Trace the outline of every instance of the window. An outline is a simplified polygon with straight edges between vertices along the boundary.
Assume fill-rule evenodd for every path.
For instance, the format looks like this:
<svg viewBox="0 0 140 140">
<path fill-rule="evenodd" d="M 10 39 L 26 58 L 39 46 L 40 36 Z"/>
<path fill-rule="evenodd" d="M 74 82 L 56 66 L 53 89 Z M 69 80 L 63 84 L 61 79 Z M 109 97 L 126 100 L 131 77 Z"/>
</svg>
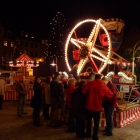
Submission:
<svg viewBox="0 0 140 140">
<path fill-rule="evenodd" d="M 35 44 L 35 48 L 38 48 L 38 44 Z"/>
<path fill-rule="evenodd" d="M 12 47 L 14 47 L 14 45 L 12 41 L 10 45 Z"/>
<path fill-rule="evenodd" d="M 28 46 L 28 42 L 25 42 L 25 46 Z"/>
<path fill-rule="evenodd" d="M 7 46 L 8 45 L 6 40 L 5 42 L 4 40 L 4 46 Z"/>
<path fill-rule="evenodd" d="M 33 57 L 33 52 L 30 52 L 30 56 Z"/>
<path fill-rule="evenodd" d="M 37 57 L 37 53 L 35 53 L 35 57 Z"/>
<path fill-rule="evenodd" d="M 20 45 L 23 46 L 23 41 L 20 41 Z"/>
<path fill-rule="evenodd" d="M 44 42 L 46 41 L 42 40 L 42 44 L 46 43 Z"/>
<path fill-rule="evenodd" d="M 32 32 L 31 37 L 33 40 L 34 38 L 34 34 Z"/>
<path fill-rule="evenodd" d="M 34 48 L 34 43 L 31 43 L 31 47 Z"/>
<path fill-rule="evenodd" d="M 4 52 L 4 57 L 6 57 L 8 53 L 6 52 Z"/>
<path fill-rule="evenodd" d="M 45 41 L 45 45 L 48 45 L 47 42 L 48 41 Z"/>
<path fill-rule="evenodd" d="M 21 36 L 24 37 L 24 31 L 21 31 Z"/>
<path fill-rule="evenodd" d="M 11 37 L 11 31 L 7 31 L 7 37 Z"/>
<path fill-rule="evenodd" d="M 25 37 L 28 37 L 28 32 L 26 32 Z"/>
</svg>

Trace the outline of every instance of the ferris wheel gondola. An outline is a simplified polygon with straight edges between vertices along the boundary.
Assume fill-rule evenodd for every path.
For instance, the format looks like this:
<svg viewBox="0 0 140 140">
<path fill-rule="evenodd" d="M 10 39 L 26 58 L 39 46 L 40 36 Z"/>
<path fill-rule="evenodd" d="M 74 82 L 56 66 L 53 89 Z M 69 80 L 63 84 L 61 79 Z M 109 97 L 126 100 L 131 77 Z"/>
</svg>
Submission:
<svg viewBox="0 0 140 140">
<path fill-rule="evenodd" d="M 102 20 L 102 23 L 108 31 L 111 39 L 112 47 L 112 51 L 114 51 L 118 50 L 121 45 L 123 37 L 123 33 L 124 21 L 121 19 L 115 18 L 112 18 L 108 19 Z M 107 45 L 106 34 L 102 33 L 100 33 L 100 37 L 99 35 L 100 41 L 105 50 L 107 49 Z"/>
</svg>

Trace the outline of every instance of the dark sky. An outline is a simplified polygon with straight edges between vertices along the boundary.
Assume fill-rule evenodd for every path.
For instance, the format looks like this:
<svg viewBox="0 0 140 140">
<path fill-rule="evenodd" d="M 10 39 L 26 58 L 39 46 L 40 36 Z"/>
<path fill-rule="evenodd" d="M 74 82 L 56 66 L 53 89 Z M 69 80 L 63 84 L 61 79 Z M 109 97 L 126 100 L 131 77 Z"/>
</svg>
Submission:
<svg viewBox="0 0 140 140">
<path fill-rule="evenodd" d="M 58 11 L 62 13 L 64 16 L 69 26 L 76 23 L 78 21 L 82 19 L 91 18 L 96 19 L 100 18 L 104 19 L 109 18 L 120 18 L 124 20 L 125 24 L 125 29 L 129 30 L 130 29 L 132 25 L 136 25 L 140 28 L 140 11 L 139 0 L 128 1 L 124 0 L 76 0 L 25 0 L 1 0 L 0 3 L 0 20 L 8 25 L 16 26 L 15 27 L 34 28 L 38 29 L 42 27 L 47 27 L 51 21 L 51 19 L 55 16 Z"/>
</svg>

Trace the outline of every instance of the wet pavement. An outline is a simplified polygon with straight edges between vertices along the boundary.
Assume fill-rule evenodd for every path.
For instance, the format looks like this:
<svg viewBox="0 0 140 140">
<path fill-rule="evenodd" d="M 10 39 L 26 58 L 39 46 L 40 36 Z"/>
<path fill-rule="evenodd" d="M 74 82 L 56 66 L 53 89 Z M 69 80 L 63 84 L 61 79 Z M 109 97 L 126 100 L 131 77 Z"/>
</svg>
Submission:
<svg viewBox="0 0 140 140">
<path fill-rule="evenodd" d="M 49 121 L 43 119 L 43 117 L 41 117 L 41 121 L 43 124 L 43 126 L 39 127 L 37 127 L 33 126 L 32 121 L 32 108 L 29 106 L 30 102 L 31 101 L 27 101 L 27 104 L 25 108 L 26 108 L 27 114 L 22 115 L 22 117 L 17 117 L 16 113 L 17 107 L 17 101 L 4 101 L 2 110 L 0 110 L 0 140 L 78 140 L 74 132 L 68 132 L 67 127 L 68 126 L 64 123 L 61 127 L 57 128 L 51 127 L 49 125 Z M 100 126 L 99 133 L 99 140 L 140 140 L 140 119 L 122 128 L 115 128 L 114 127 L 113 136 L 108 137 L 103 135 L 102 130 L 105 128 L 101 127 Z"/>
</svg>

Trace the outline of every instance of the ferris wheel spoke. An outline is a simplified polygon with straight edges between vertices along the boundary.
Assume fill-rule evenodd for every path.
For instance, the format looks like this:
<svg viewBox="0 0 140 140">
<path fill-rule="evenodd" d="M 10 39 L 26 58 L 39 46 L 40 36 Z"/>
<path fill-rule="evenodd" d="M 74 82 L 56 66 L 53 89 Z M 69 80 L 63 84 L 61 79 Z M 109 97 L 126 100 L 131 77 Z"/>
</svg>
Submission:
<svg viewBox="0 0 140 140">
<path fill-rule="evenodd" d="M 78 64 L 78 68 L 77 73 L 79 74 L 83 69 L 85 65 L 88 61 L 88 58 L 84 58 L 86 59 L 81 59 Z"/>
<path fill-rule="evenodd" d="M 99 57 L 93 54 L 91 54 L 92 57 L 103 62 L 107 61 L 106 60 L 101 58 L 102 57 Z"/>
<path fill-rule="evenodd" d="M 93 54 L 91 54 L 92 57 L 96 59 L 101 61 L 102 62 L 106 62 L 106 60 L 99 57 Z M 110 60 L 109 59 L 108 64 L 112 64 L 112 61 Z"/>
<path fill-rule="evenodd" d="M 87 45 L 90 49 L 91 50 L 93 46 L 94 46 L 99 32 L 100 28 L 100 20 L 97 20 L 97 21 L 91 32 L 89 37 L 87 41 Z"/>
<path fill-rule="evenodd" d="M 73 44 L 79 48 L 80 50 L 81 48 L 80 44 L 85 45 L 85 42 L 77 40 L 73 38 L 70 39 L 72 40 L 70 40 L 72 44 Z"/>
<path fill-rule="evenodd" d="M 88 54 L 88 58 L 90 61 L 90 62 L 94 69 L 96 73 L 99 71 L 98 67 L 97 66 L 92 58 L 90 54 Z"/>
<path fill-rule="evenodd" d="M 99 50 L 94 47 L 93 49 L 92 47 L 92 51 L 94 51 L 96 53 L 105 60 L 108 60 L 108 55 L 106 56 Z"/>
</svg>

